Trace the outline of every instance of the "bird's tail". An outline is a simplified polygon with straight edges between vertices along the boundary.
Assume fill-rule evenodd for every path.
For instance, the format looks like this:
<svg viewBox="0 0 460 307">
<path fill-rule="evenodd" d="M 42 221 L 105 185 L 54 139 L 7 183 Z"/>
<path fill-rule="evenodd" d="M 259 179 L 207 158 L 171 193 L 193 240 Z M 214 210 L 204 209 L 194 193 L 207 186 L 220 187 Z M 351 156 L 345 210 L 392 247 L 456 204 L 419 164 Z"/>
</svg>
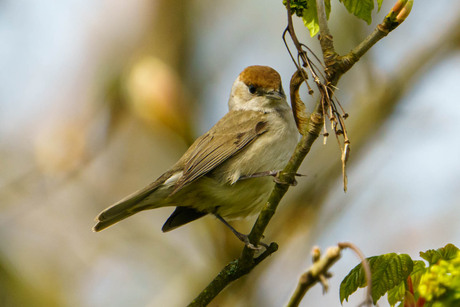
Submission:
<svg viewBox="0 0 460 307">
<path fill-rule="evenodd" d="M 161 197 L 153 197 L 154 189 L 148 187 L 148 188 L 134 193 L 125 198 L 101 212 L 96 218 L 96 224 L 93 228 L 93 232 L 98 232 L 130 216 L 142 210 L 151 209 L 163 206 L 159 200 Z"/>
<path fill-rule="evenodd" d="M 120 209 L 112 206 L 108 208 L 99 214 L 96 219 L 96 224 L 93 228 L 93 232 L 98 232 L 105 229 L 114 224 L 136 213 L 137 212 L 131 212 L 127 210 L 123 211 L 121 211 L 116 214 L 112 212 L 112 209 Z"/>
</svg>

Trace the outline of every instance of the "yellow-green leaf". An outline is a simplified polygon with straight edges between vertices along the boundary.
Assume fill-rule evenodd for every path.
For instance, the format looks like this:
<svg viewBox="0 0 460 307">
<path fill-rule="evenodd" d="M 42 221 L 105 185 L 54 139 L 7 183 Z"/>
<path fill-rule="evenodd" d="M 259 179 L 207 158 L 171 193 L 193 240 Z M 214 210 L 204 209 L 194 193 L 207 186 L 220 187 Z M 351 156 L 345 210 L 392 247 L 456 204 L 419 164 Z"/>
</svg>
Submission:
<svg viewBox="0 0 460 307">
<path fill-rule="evenodd" d="M 391 253 L 367 258 L 371 269 L 372 279 L 372 297 L 374 304 L 378 301 L 378 299 L 390 290 L 404 282 L 412 271 L 413 269 L 413 262 L 409 255 L 402 254 Z M 365 279 L 364 272 L 361 264 L 359 264 L 345 277 L 340 286 L 340 301 L 348 300 L 348 297 L 360 287 L 364 287 L 367 283 Z"/>
<path fill-rule="evenodd" d="M 343 3 L 346 8 L 347 8 L 348 12 L 365 21 L 369 24 L 371 23 L 372 19 L 371 15 L 374 8 L 374 0 L 338 0 Z"/>
<path fill-rule="evenodd" d="M 303 19 L 304 24 L 308 29 L 310 33 L 311 37 L 313 37 L 319 32 L 319 28 L 317 12 L 316 1 L 314 0 L 307 0 L 307 9 L 304 9 L 303 12 L 302 21 Z"/>
</svg>

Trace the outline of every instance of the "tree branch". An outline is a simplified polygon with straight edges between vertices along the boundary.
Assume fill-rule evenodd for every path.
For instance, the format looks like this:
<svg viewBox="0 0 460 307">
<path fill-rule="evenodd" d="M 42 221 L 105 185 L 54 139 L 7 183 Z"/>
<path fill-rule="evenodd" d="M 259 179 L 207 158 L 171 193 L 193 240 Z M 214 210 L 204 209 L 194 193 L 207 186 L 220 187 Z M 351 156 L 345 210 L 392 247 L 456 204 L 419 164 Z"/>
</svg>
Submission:
<svg viewBox="0 0 460 307">
<path fill-rule="evenodd" d="M 318 282 L 323 283 L 323 287 L 327 290 L 327 286 L 324 281 L 328 275 L 328 271 L 332 265 L 340 259 L 341 255 L 341 247 L 335 246 L 328 249 L 325 256 L 319 259 L 319 249 L 317 248 L 313 249 L 314 258 L 314 262 L 312 266 L 304 273 L 300 276 L 298 284 L 296 288 L 287 305 L 287 307 L 296 307 L 298 306 L 308 290 L 312 287 Z M 317 254 L 317 258 L 315 260 L 315 253 Z"/>
<path fill-rule="evenodd" d="M 227 265 L 223 269 L 215 278 L 192 302 L 189 306 L 205 306 L 229 284 L 242 276 L 247 274 L 258 264 L 278 249 L 277 243 L 271 243 L 269 247 L 259 256 L 254 259 L 255 251 L 245 246 L 240 257 Z M 298 144 L 293 155 L 285 168 L 279 175 L 280 182 L 292 182 L 295 176 L 296 171 L 310 150 L 313 143 L 318 137 L 323 125 L 323 119 L 322 114 L 315 111 L 311 115 L 308 127 L 308 133 L 306 133 Z M 280 201 L 290 187 L 288 183 L 276 183 L 274 188 L 266 204 L 259 215 L 249 235 L 250 242 L 256 245 L 259 243 L 268 224 L 275 212 Z"/>
<path fill-rule="evenodd" d="M 324 0 L 316 0 L 316 5 L 320 34 L 319 39 L 326 67 L 331 66 L 335 61 L 338 55 L 335 51 L 333 42 L 333 38 L 330 32 L 328 25 L 326 13 L 325 8 Z"/>
<path fill-rule="evenodd" d="M 252 258 L 252 261 L 247 261 L 248 259 L 239 258 L 227 264 L 208 286 L 187 306 L 191 307 L 197 307 L 206 306 L 210 302 L 229 284 L 233 281 L 249 273 L 253 268 L 270 255 L 278 249 L 278 245 L 275 243 L 271 243 L 269 247 L 262 254 L 256 258 Z"/>
<path fill-rule="evenodd" d="M 371 34 L 366 37 L 359 45 L 354 48 L 346 55 L 340 58 L 338 65 L 341 67 L 341 74 L 345 73 L 349 69 L 373 46 L 380 40 L 386 36 L 403 22 L 409 14 L 412 8 L 413 0 L 398 0 L 387 16 L 384 18 L 383 22 L 378 25 Z"/>
<path fill-rule="evenodd" d="M 306 156 L 310 150 L 313 143 L 319 136 L 323 123 L 323 119 L 322 112 L 317 112 L 321 110 L 320 103 L 318 103 L 315 112 L 312 113 L 307 128 L 307 133 L 302 138 L 298 144 L 293 155 L 285 168 L 281 173 L 279 177 L 281 182 L 291 182 L 294 180 L 295 174 Z M 268 200 L 252 229 L 248 239 L 254 244 L 258 244 L 264 232 L 267 225 L 274 213 L 281 199 L 290 187 L 290 185 L 277 183 Z M 245 246 L 245 250 L 249 251 L 249 249 Z"/>
</svg>

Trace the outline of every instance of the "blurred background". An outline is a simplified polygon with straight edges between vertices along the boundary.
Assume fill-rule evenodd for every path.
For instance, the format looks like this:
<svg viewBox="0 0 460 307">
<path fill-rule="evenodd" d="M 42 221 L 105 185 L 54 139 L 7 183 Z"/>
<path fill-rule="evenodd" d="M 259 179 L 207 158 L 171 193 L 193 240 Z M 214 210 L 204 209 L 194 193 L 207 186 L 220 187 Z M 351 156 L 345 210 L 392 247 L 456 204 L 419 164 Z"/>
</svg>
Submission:
<svg viewBox="0 0 460 307">
<path fill-rule="evenodd" d="M 184 306 L 192 300 L 229 261 L 238 257 L 243 245 L 217 220 L 209 216 L 164 235 L 160 229 L 173 208 L 164 208 L 138 214 L 101 233 L 92 233 L 93 219 L 104 208 L 154 180 L 176 162 L 194 138 L 206 131 L 226 112 L 231 83 L 247 65 L 270 65 L 281 73 L 285 90 L 295 69 L 280 37 L 286 25 L 285 10 L 280 1 L 140 0 L 57 1 L 5 0 L 0 4 L 0 306 Z M 348 131 L 352 149 L 348 169 L 348 192 L 344 194 L 341 179 L 340 150 L 333 137 L 324 145 L 318 140 L 301 168 L 298 186 L 289 190 L 266 233 L 266 242 L 277 241 L 281 248 L 250 274 L 229 286 L 210 306 L 281 306 L 287 302 L 302 272 L 311 264 L 310 251 L 315 244 L 324 250 L 340 241 L 354 242 L 368 256 L 390 252 L 407 253 L 417 259 L 418 252 L 452 243 L 459 246 L 460 146 L 457 120 L 460 116 L 458 85 L 460 78 L 460 3 L 444 0 L 440 1 L 416 1 L 409 19 L 374 47 L 339 83 L 337 96 L 348 113 Z M 371 26 L 349 15 L 337 1 L 332 1 L 331 28 L 338 52 L 344 54 L 371 32 L 394 4 L 387 0 Z M 360 261 L 349 251 L 333 268 L 330 290 L 325 296 L 318 285 L 306 294 L 302 306 L 340 306 L 338 290 L 341 279 Z M 298 38 L 319 53 L 317 39 L 310 39 L 301 22 L 296 20 Z M 233 223 L 241 232 L 249 232 L 253 219 Z M 353 295 L 345 306 L 357 306 L 363 298 L 363 292 Z M 304 101 L 311 106 L 314 99 L 304 94 Z"/>
</svg>

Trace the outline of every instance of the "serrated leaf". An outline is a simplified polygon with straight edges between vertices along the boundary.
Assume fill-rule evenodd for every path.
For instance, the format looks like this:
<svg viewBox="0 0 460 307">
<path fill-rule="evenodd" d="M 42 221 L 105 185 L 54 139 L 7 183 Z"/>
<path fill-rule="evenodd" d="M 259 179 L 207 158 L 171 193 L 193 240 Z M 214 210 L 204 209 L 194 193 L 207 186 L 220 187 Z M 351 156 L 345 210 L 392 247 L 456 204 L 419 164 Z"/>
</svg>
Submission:
<svg viewBox="0 0 460 307">
<path fill-rule="evenodd" d="M 372 297 L 375 304 L 381 296 L 383 296 L 388 291 L 407 279 L 407 278 L 413 269 L 413 262 L 409 255 L 402 254 L 391 253 L 367 258 L 371 269 L 372 279 Z M 361 264 L 359 264 L 345 277 L 340 286 L 340 299 L 342 304 L 352 293 L 356 291 L 358 287 L 363 287 L 367 284 L 365 279 L 364 272 Z"/>
<path fill-rule="evenodd" d="M 406 288 L 407 284 L 405 279 L 398 285 L 388 291 L 387 295 L 389 304 L 393 307 L 399 302 L 403 302 L 407 296 L 407 290 Z M 415 260 L 417 261 L 413 261 L 413 268 L 410 276 L 414 290 L 418 287 L 421 277 L 426 271 L 425 262 L 420 260 Z"/>
<path fill-rule="evenodd" d="M 348 301 L 348 297 L 358 289 L 364 287 L 367 283 L 361 262 L 351 270 L 341 283 L 340 288 L 340 301 L 342 304 L 344 300 Z M 366 259 L 369 263 L 373 261 L 380 256 L 374 256 Z"/>
<path fill-rule="evenodd" d="M 420 257 L 424 259 L 428 262 L 430 266 L 437 263 L 440 259 L 446 260 L 450 260 L 456 257 L 457 253 L 460 250 L 454 245 L 449 243 L 445 247 L 437 249 L 437 250 L 430 249 L 425 252 L 420 252 Z"/>
<path fill-rule="evenodd" d="M 405 254 L 399 254 L 392 253 L 390 254 L 385 254 L 378 262 L 371 266 L 372 276 L 372 296 L 374 303 L 389 290 L 396 286 L 407 279 L 413 269 L 413 262 L 409 255 Z"/>
<path fill-rule="evenodd" d="M 420 252 L 420 257 L 424 259 L 428 262 L 430 266 L 437 263 L 441 258 L 441 255 L 437 250 L 431 249 L 424 252 Z"/>
<path fill-rule="evenodd" d="M 313 37 L 319 32 L 318 16 L 317 15 L 316 1 L 314 0 L 307 0 L 307 9 L 304 9 L 303 12 L 302 21 L 303 19 L 304 24 L 308 29 L 312 38 Z"/>
<path fill-rule="evenodd" d="M 398 285 L 389 290 L 388 293 L 387 298 L 388 296 L 388 301 L 391 307 L 395 306 L 396 304 L 397 303 L 403 301 L 405 296 L 406 290 L 405 282 L 403 281 Z"/>
<path fill-rule="evenodd" d="M 371 15 L 374 8 L 374 0 L 340 0 L 338 1 L 342 2 L 348 11 L 348 12 L 365 21 L 369 24 L 370 24 L 372 20 L 372 16 Z"/>
<path fill-rule="evenodd" d="M 448 243 L 445 247 L 438 249 L 438 251 L 441 255 L 442 259 L 446 260 L 450 260 L 456 258 L 459 250 L 455 245 Z"/>
</svg>

